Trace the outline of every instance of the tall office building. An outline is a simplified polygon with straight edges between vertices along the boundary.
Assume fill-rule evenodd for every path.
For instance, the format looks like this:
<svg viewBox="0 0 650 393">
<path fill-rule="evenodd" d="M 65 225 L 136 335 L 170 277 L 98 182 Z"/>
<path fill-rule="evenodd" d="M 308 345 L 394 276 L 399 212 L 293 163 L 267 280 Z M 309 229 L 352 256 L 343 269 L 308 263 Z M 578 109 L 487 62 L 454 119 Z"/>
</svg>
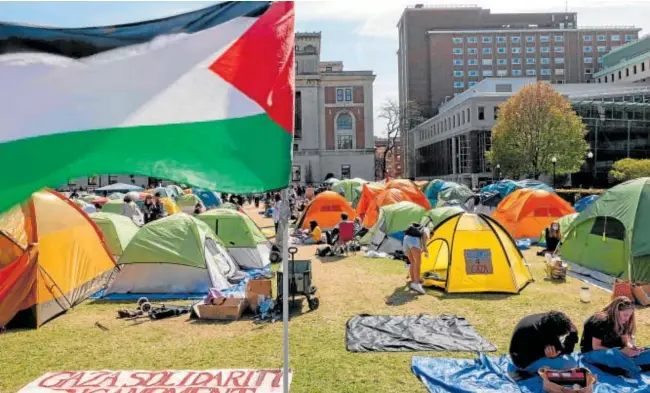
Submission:
<svg viewBox="0 0 650 393">
<path fill-rule="evenodd" d="M 421 106 L 426 117 L 435 115 L 439 106 L 484 79 L 491 77 L 532 77 L 553 83 L 589 83 L 593 81 L 592 75 L 602 69 L 602 57 L 613 49 L 637 39 L 640 29 L 633 27 L 578 27 L 577 14 L 572 12 L 492 14 L 490 10 L 477 7 L 444 7 L 418 5 L 405 9 L 398 24 L 399 38 L 398 65 L 400 103 L 415 101 Z M 414 176 L 414 157 L 404 154 L 406 171 L 409 175 Z M 412 146 L 413 141 L 405 140 L 406 146 Z"/>
</svg>

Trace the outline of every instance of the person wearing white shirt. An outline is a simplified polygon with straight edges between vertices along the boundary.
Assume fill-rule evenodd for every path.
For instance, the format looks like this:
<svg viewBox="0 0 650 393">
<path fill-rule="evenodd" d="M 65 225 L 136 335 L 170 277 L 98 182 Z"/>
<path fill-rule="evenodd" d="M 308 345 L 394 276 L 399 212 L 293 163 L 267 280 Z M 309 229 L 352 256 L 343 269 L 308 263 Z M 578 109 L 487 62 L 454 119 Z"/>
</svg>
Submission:
<svg viewBox="0 0 650 393">
<path fill-rule="evenodd" d="M 277 234 L 279 225 L 280 217 L 280 212 L 282 205 L 282 200 L 279 194 L 275 194 L 275 200 L 273 214 L 273 219 L 275 228 L 276 236 Z"/>
</svg>

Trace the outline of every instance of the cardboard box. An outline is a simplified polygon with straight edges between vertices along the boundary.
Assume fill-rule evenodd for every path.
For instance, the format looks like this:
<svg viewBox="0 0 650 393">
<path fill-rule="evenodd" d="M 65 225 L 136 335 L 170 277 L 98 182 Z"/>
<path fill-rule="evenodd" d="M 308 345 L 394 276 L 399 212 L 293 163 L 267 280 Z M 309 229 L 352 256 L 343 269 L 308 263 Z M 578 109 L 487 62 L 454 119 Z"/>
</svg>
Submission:
<svg viewBox="0 0 650 393">
<path fill-rule="evenodd" d="M 242 315 L 248 305 L 247 299 L 233 298 L 227 298 L 220 304 L 200 304 L 196 306 L 196 312 L 199 318 L 199 319 L 214 320 L 238 320 Z"/>
<path fill-rule="evenodd" d="M 249 280 L 246 287 L 246 299 L 250 305 L 250 309 L 254 312 L 257 313 L 260 304 L 259 300 L 261 295 L 267 298 L 272 298 L 272 281 L 268 279 Z"/>
</svg>

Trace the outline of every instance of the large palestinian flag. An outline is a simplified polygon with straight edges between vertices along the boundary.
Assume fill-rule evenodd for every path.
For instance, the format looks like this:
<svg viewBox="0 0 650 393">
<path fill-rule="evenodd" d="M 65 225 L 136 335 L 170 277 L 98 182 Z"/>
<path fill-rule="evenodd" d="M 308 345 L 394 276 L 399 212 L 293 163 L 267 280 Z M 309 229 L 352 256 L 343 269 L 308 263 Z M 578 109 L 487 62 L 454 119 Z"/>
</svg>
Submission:
<svg viewBox="0 0 650 393">
<path fill-rule="evenodd" d="M 231 193 L 258 192 L 286 187 L 290 177 L 293 126 L 294 72 L 294 11 L 292 2 L 223 2 L 208 8 L 168 18 L 119 26 L 64 29 L 0 24 L 0 211 L 28 198 L 32 192 L 46 186 L 65 184 L 68 179 L 100 173 L 135 174 L 163 178 Z"/>
</svg>

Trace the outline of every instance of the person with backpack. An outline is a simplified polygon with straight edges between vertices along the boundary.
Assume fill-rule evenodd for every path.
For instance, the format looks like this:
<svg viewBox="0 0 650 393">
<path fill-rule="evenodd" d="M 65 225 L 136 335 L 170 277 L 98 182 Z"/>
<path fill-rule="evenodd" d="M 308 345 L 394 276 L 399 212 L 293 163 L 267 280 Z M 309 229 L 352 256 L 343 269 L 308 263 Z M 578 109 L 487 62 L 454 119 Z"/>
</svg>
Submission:
<svg viewBox="0 0 650 393">
<path fill-rule="evenodd" d="M 421 275 L 421 258 L 423 253 L 428 258 L 428 252 L 425 245 L 428 243 L 428 235 L 422 226 L 418 223 L 413 223 L 407 228 L 403 241 L 403 249 L 404 253 L 408 259 L 409 275 L 410 280 L 409 287 L 420 294 L 426 294 L 422 286 Z"/>
</svg>

